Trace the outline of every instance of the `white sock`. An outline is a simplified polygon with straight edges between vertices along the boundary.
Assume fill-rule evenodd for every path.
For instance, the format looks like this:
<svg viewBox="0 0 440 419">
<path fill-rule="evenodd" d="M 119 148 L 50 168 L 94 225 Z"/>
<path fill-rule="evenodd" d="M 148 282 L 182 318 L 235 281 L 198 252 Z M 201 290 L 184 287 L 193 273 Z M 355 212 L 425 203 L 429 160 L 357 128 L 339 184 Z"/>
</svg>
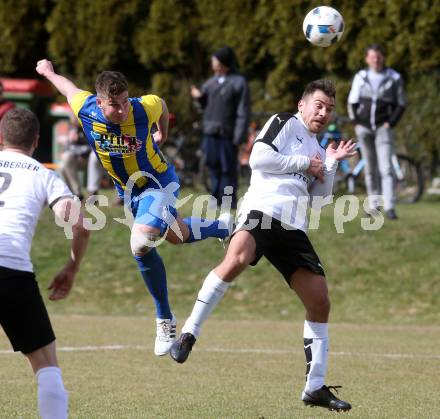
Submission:
<svg viewBox="0 0 440 419">
<path fill-rule="evenodd" d="M 198 294 L 198 297 L 191 314 L 182 329 L 182 333 L 190 333 L 197 337 L 199 336 L 202 324 L 224 295 L 230 284 L 224 281 L 217 276 L 214 271 L 211 271 L 206 278 Z"/>
<path fill-rule="evenodd" d="M 61 370 L 57 367 L 48 367 L 37 370 L 36 376 L 38 387 L 38 400 L 39 412 L 42 419 L 67 419 L 68 415 L 68 394 L 64 387 L 61 374 Z"/>
<path fill-rule="evenodd" d="M 328 323 L 320 323 L 308 321 L 306 320 L 304 324 L 304 349 L 306 357 L 307 368 L 306 373 L 306 383 L 304 392 L 310 393 L 320 388 L 324 385 L 327 368 L 328 350 Z"/>
</svg>

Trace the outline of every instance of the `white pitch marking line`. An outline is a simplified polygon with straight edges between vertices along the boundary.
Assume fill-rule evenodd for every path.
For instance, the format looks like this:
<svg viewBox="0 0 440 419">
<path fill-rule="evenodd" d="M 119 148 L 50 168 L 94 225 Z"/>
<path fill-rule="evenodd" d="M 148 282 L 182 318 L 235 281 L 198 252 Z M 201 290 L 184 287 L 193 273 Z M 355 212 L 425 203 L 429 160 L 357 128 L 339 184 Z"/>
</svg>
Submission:
<svg viewBox="0 0 440 419">
<path fill-rule="evenodd" d="M 329 355 L 334 356 L 370 356 L 374 357 L 395 358 L 411 358 L 415 359 L 419 358 L 424 359 L 440 359 L 440 355 L 436 354 L 414 354 L 410 353 L 406 354 L 396 353 L 377 353 L 355 352 L 330 352 Z M 275 349 L 240 349 L 212 348 L 206 348 L 199 351 L 206 352 L 212 352 L 235 353 L 252 353 L 275 354 L 303 354 L 303 352 L 299 351 L 283 349 L 279 350 Z"/>
<path fill-rule="evenodd" d="M 440 355 L 438 354 L 391 353 L 347 352 L 344 351 L 340 352 L 330 352 L 330 356 L 348 356 L 346 357 L 363 356 L 403 359 L 440 359 Z M 60 352 L 103 351 L 137 350 L 147 351 L 151 348 L 140 345 L 122 345 L 116 344 L 114 345 L 105 345 L 93 346 L 93 345 L 73 347 L 73 346 L 58 347 L 56 351 Z M 290 354 L 300 355 L 304 353 L 300 351 L 284 349 L 241 348 L 212 348 L 200 349 L 194 348 L 198 352 L 209 352 L 232 353 L 250 353 L 273 354 L 281 354 L 279 355 Z M 14 354 L 13 350 L 0 350 L 0 355 L 7 355 Z"/>
<path fill-rule="evenodd" d="M 416 354 L 410 353 L 406 354 L 398 353 L 377 353 L 355 352 L 330 352 L 329 355 L 334 356 L 370 356 L 374 357 L 395 358 L 409 358 L 436 359 L 440 359 L 440 355 L 436 354 Z M 276 354 L 303 354 L 302 351 L 289 350 L 263 349 L 237 349 L 215 348 L 208 348 L 200 351 L 209 352 L 219 352 L 242 353 L 253 353 Z"/>
</svg>

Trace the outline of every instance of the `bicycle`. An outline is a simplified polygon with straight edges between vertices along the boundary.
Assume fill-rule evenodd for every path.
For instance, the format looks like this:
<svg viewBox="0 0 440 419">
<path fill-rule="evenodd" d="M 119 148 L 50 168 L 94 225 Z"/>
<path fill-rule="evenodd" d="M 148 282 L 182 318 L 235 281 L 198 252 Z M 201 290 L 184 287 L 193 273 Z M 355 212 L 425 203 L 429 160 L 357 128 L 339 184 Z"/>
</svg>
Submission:
<svg viewBox="0 0 440 419">
<path fill-rule="evenodd" d="M 407 203 L 416 203 L 421 197 L 424 190 L 424 179 L 422 169 L 419 163 L 405 155 L 398 153 L 392 155 L 392 164 L 394 172 L 395 185 L 396 189 L 396 198 L 398 202 Z M 357 149 L 358 155 L 358 160 L 353 169 L 347 160 L 342 160 L 339 164 L 337 173 L 335 177 L 335 193 L 340 187 L 340 183 L 343 182 L 348 193 L 352 194 L 356 193 L 357 188 L 360 187 L 365 191 L 365 185 L 363 179 L 363 172 L 365 165 L 365 160 L 362 158 L 359 145 Z M 336 124 L 331 124 L 321 139 L 320 144 L 325 148 L 332 140 L 337 141 L 342 139 L 342 135 L 337 129 Z"/>
</svg>

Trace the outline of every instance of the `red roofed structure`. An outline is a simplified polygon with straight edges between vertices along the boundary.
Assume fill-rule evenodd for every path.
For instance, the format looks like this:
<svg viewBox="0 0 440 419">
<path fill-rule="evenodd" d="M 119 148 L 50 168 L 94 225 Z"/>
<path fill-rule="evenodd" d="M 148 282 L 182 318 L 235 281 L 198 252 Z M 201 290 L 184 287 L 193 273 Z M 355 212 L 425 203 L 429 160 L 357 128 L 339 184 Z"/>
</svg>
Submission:
<svg viewBox="0 0 440 419">
<path fill-rule="evenodd" d="M 36 79 L 20 79 L 0 78 L 4 88 L 4 93 L 30 93 L 39 96 L 54 96 L 54 91 L 51 85 L 46 82 Z"/>
</svg>

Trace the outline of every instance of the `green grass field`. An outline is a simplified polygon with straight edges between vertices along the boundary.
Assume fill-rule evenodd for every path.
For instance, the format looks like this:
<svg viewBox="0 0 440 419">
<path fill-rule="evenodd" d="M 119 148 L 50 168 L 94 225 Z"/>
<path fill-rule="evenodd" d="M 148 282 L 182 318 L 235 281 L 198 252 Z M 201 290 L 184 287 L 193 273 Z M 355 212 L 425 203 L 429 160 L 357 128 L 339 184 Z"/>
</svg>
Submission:
<svg viewBox="0 0 440 419">
<path fill-rule="evenodd" d="M 298 321 L 248 320 L 210 320 L 187 363 L 179 366 L 168 357 L 158 358 L 153 355 L 152 346 L 154 337 L 153 318 L 61 315 L 53 318 L 58 335 L 59 357 L 66 386 L 70 393 L 70 410 L 72 418 L 265 418 L 331 417 L 337 414 L 323 409 L 306 407 L 299 401 L 305 369 L 302 347 L 302 323 Z M 432 418 L 440 416 L 440 402 L 438 398 L 438 379 L 440 371 L 440 326 L 397 326 L 336 323 L 331 326 L 331 341 L 328 383 L 344 385 L 339 394 L 353 404 L 353 410 L 343 414 L 354 418 Z M 0 391 L 0 418 L 34 418 L 36 410 L 35 387 L 32 373 L 21 356 L 1 351 L 0 358 L 3 384 Z M 0 336 L 0 348 L 7 348 L 6 339 Z"/>
<path fill-rule="evenodd" d="M 154 325 L 154 309 L 130 254 L 128 228 L 111 219 L 122 216 L 122 209 L 106 209 L 107 227 L 94 233 L 74 290 L 67 301 L 48 304 L 58 338 L 59 356 L 66 387 L 70 393 L 71 418 L 265 418 L 328 417 L 337 413 L 304 407 L 299 400 L 305 371 L 302 337 L 303 308 L 277 272 L 265 261 L 246 271 L 228 293 L 206 325 L 187 364 L 178 365 L 168 357 L 158 358 L 153 355 Z M 364 418 L 440 418 L 438 391 L 440 371 L 440 276 L 438 272 L 438 257 L 440 246 L 440 200 L 428 199 L 418 204 L 398 207 L 399 222 L 387 222 L 380 231 L 370 232 L 360 229 L 361 216 L 346 224 L 344 234 L 336 234 L 331 206 L 324 211 L 319 231 L 311 231 L 310 237 L 326 269 L 332 302 L 330 356 L 328 385 L 343 385 L 340 396 L 352 403 L 353 409 L 346 416 Z M 166 244 L 160 247 L 168 272 L 171 303 L 181 326 L 192 306 L 197 292 L 205 276 L 222 258 L 223 248 L 214 239 L 200 243 L 177 247 Z M 36 387 L 31 371 L 22 356 L 11 353 L 5 335 L 0 331 L 0 369 L 3 384 L 0 388 L 0 418 L 36 418 Z M 35 269 L 43 292 L 53 274 L 63 265 L 69 245 L 59 227 L 55 226 L 50 211 L 45 211 L 37 231 L 33 251 Z"/>
</svg>

